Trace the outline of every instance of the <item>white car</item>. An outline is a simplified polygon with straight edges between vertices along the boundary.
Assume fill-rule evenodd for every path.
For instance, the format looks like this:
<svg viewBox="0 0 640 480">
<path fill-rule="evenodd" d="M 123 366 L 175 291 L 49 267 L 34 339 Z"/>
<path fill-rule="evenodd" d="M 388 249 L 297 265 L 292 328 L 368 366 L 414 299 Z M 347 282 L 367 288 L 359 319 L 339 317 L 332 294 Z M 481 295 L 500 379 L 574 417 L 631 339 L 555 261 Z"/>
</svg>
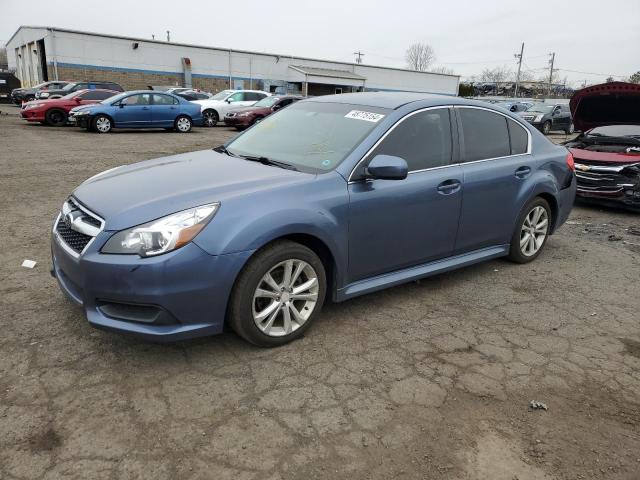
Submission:
<svg viewBox="0 0 640 480">
<path fill-rule="evenodd" d="M 228 112 L 244 108 L 252 105 L 271 94 L 267 92 L 256 90 L 223 90 L 209 99 L 201 100 L 196 100 L 191 103 L 200 104 L 204 122 L 203 125 L 207 127 L 214 127 Z"/>
</svg>

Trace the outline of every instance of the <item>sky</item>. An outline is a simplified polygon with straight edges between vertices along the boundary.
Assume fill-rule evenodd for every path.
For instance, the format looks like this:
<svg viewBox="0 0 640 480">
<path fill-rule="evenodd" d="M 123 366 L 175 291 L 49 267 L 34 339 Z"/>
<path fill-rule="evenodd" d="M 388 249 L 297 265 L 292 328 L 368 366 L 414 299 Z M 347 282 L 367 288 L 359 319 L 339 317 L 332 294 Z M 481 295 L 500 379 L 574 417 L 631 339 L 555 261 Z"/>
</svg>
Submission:
<svg viewBox="0 0 640 480">
<path fill-rule="evenodd" d="M 526 2 L 516 0 L 450 1 L 408 0 L 380 1 L 340 0 L 291 1 L 271 0 L 232 2 L 193 0 L 188 1 L 164 0 L 111 0 L 107 3 L 69 0 L 56 4 L 39 0 L 0 0 L 0 44 L 4 45 L 20 25 L 50 26 L 145 38 L 165 39 L 167 30 L 171 31 L 171 40 L 176 42 L 352 62 L 357 51 L 363 52 L 362 63 L 405 68 L 405 50 L 414 42 L 428 43 L 435 50 L 437 66 L 449 68 L 466 79 L 481 73 L 483 69 L 505 66 L 515 71 L 517 67 L 515 56 L 524 41 L 523 69 L 537 78 L 549 73 L 549 53 L 554 52 L 558 76 L 573 86 L 603 82 L 609 76 L 622 80 L 640 69 L 640 0 L 573 0 Z"/>
</svg>

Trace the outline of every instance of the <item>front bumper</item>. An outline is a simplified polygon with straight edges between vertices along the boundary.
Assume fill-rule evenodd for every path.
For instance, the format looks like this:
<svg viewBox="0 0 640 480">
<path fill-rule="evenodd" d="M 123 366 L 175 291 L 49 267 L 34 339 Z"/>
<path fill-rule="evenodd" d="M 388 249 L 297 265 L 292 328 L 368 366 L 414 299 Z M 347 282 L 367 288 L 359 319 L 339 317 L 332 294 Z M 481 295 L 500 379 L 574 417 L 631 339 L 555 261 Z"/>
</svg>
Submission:
<svg viewBox="0 0 640 480">
<path fill-rule="evenodd" d="M 136 255 L 112 255 L 99 253 L 99 249 L 114 232 L 101 232 L 80 256 L 71 253 L 54 234 L 51 244 L 53 269 L 52 273 L 56 278 L 62 291 L 76 304 L 84 310 L 87 319 L 92 326 L 103 329 L 132 335 L 153 341 L 168 342 L 216 334 L 222 331 L 229 297 L 236 277 L 252 253 L 251 251 L 217 256 L 209 255 L 196 245 L 191 243 L 175 251 L 155 257 L 141 258 Z M 105 305 L 141 306 L 154 308 L 161 312 L 157 321 L 131 321 L 126 315 L 114 317 Z"/>
<path fill-rule="evenodd" d="M 45 116 L 43 111 L 36 109 L 31 110 L 27 109 L 22 109 L 20 112 L 21 117 L 25 120 L 32 122 L 41 122 L 45 120 Z"/>
<path fill-rule="evenodd" d="M 623 167 L 583 164 L 576 162 L 577 196 L 584 199 L 598 201 L 604 203 L 622 205 L 636 209 L 640 208 L 640 167 L 635 166 Z"/>
<path fill-rule="evenodd" d="M 247 127 L 253 122 L 253 117 L 246 117 L 232 116 L 234 117 L 225 116 L 224 121 L 225 125 L 235 127 Z"/>
</svg>

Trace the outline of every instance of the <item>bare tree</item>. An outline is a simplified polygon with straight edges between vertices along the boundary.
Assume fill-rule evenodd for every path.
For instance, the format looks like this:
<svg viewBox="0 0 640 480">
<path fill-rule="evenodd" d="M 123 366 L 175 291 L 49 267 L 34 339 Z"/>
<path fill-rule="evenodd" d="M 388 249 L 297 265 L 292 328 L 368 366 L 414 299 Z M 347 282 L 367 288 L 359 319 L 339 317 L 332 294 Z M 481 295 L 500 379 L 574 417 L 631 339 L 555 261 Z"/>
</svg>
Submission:
<svg viewBox="0 0 640 480">
<path fill-rule="evenodd" d="M 633 83 L 640 84 L 640 71 L 638 71 L 630 76 L 628 80 L 628 82 Z"/>
<path fill-rule="evenodd" d="M 7 54 L 6 48 L 2 47 L 0 47 L 0 70 L 4 70 L 8 69 L 8 65 Z"/>
<path fill-rule="evenodd" d="M 405 58 L 409 69 L 420 71 L 427 71 L 429 67 L 436 59 L 434 50 L 430 45 L 423 43 L 414 43 L 405 51 Z"/>
<path fill-rule="evenodd" d="M 429 69 L 429 72 L 450 75 L 455 75 L 455 74 L 454 70 L 447 67 L 441 66 L 436 66 Z"/>
<path fill-rule="evenodd" d="M 485 82 L 498 83 L 507 81 L 511 78 L 513 78 L 513 73 L 506 65 L 501 67 L 496 67 L 492 69 L 486 68 L 483 70 L 480 76 L 480 81 Z"/>
</svg>

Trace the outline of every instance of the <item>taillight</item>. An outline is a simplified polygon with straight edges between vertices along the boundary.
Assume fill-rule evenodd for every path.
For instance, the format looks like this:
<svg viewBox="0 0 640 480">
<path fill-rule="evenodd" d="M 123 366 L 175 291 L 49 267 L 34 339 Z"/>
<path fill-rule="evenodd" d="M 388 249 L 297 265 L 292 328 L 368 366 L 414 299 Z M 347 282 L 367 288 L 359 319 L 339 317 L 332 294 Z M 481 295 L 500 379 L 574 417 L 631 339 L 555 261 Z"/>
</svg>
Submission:
<svg viewBox="0 0 640 480">
<path fill-rule="evenodd" d="M 571 171 L 575 171 L 575 165 L 574 158 L 571 152 L 567 153 L 566 162 Z"/>
</svg>

